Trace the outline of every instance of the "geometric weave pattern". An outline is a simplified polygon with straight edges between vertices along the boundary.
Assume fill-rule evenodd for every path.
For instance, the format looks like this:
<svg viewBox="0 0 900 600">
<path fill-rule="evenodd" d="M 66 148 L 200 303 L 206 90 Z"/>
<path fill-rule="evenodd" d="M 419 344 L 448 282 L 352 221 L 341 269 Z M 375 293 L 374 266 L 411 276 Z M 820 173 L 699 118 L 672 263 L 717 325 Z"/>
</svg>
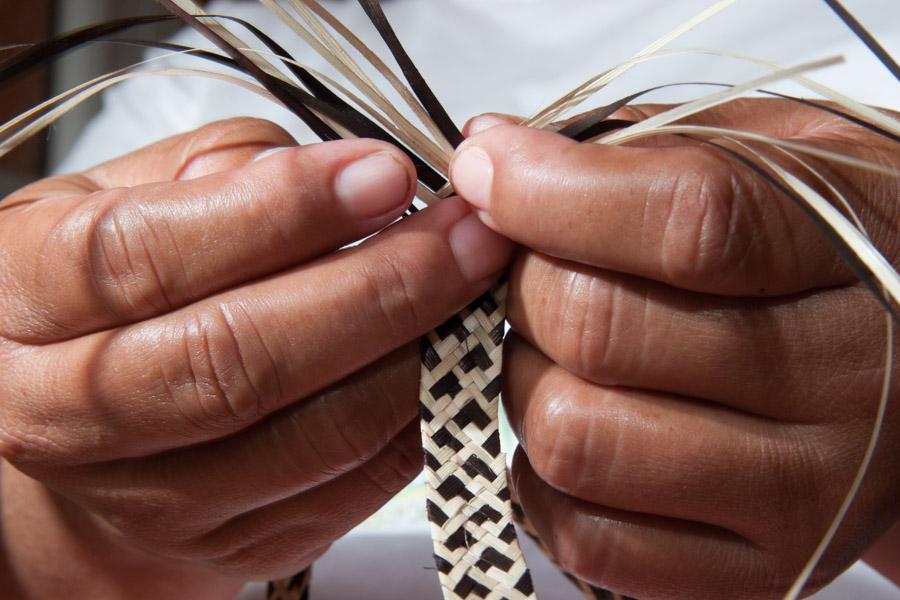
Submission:
<svg viewBox="0 0 900 600">
<path fill-rule="evenodd" d="M 517 539 L 507 478 L 506 458 L 500 449 L 498 413 L 500 392 L 505 314 L 506 284 L 502 283 L 453 317 L 422 340 L 422 365 L 420 407 L 427 490 L 427 512 L 431 527 L 435 559 L 445 600 L 501 599 L 520 600 L 535 599 L 532 581 Z"/>
<path fill-rule="evenodd" d="M 498 411 L 500 394 L 505 313 L 506 283 L 501 283 L 422 339 L 420 409 L 427 492 L 427 512 L 432 534 L 435 560 L 445 600 L 535 600 L 532 580 L 518 542 L 507 477 L 506 459 L 500 448 Z M 269 583 L 268 600 L 309 600 L 310 573 L 308 569 L 292 578 Z"/>
</svg>

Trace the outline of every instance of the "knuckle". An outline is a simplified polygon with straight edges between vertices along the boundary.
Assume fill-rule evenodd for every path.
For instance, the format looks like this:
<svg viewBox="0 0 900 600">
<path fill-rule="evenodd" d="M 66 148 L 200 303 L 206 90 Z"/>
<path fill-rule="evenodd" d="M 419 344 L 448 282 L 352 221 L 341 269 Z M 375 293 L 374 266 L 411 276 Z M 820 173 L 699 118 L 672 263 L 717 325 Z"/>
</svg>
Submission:
<svg viewBox="0 0 900 600">
<path fill-rule="evenodd" d="M 671 205 L 663 226 L 661 246 L 661 264 L 664 274 L 670 281 L 695 286 L 708 286 L 732 274 L 742 266 L 753 243 L 752 229 L 747 222 L 747 209 L 745 183 L 727 160 L 704 148 L 697 148 L 690 160 L 685 161 L 676 180 L 670 183 Z"/>
<path fill-rule="evenodd" d="M 280 397 L 279 373 L 273 358 L 247 310 L 238 303 L 214 305 L 200 309 L 163 332 L 165 338 L 160 346 L 164 351 L 162 372 L 168 397 L 181 415 L 193 426 L 206 431 L 232 430 L 237 425 L 251 421 L 264 411 L 272 398 Z"/>
<path fill-rule="evenodd" d="M 543 338 L 547 341 L 551 355 L 555 361 L 577 374 L 591 380 L 612 383 L 627 376 L 631 367 L 629 344 L 622 344 L 623 335 L 614 335 L 623 328 L 624 314 L 623 290 L 621 286 L 603 281 L 589 274 L 573 271 L 561 272 L 557 276 L 553 292 L 546 295 L 544 300 L 535 300 L 544 304 L 539 321 L 542 328 Z M 640 331 L 640 327 L 634 327 L 628 322 L 627 331 Z"/>
<path fill-rule="evenodd" d="M 36 422 L 32 423 L 25 422 L 21 417 L 12 415 L 9 410 L 4 410 L 0 417 L 0 458 L 14 465 L 27 468 L 30 472 L 37 468 L 50 466 L 59 450 L 58 444 L 50 438 L 47 426 Z"/>
<path fill-rule="evenodd" d="M 244 163 L 240 154 L 234 154 L 235 150 L 247 150 L 278 146 L 291 146 L 296 143 L 288 133 L 274 123 L 260 119 L 241 117 L 211 123 L 182 137 L 176 151 L 181 159 L 173 162 L 175 169 L 169 176 L 173 179 L 190 179 L 227 171 L 236 166 Z"/>
<path fill-rule="evenodd" d="M 140 315 L 154 314 L 171 310 L 175 305 L 169 291 L 176 287 L 175 277 L 178 270 L 167 269 L 166 265 L 172 263 L 175 240 L 160 238 L 165 229 L 149 225 L 146 209 L 127 189 L 119 188 L 94 194 L 90 202 L 85 205 L 88 234 L 86 238 L 89 275 L 93 289 L 102 301 L 115 311 Z M 84 218 L 78 214 L 69 224 L 83 232 Z"/>
</svg>

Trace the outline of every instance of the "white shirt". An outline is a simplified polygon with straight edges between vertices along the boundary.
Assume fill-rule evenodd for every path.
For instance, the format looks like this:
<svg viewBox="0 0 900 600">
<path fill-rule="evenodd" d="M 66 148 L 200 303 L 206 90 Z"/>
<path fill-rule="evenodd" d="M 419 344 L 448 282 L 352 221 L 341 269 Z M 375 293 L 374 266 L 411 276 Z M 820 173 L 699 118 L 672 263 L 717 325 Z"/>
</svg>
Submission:
<svg viewBox="0 0 900 600">
<path fill-rule="evenodd" d="M 625 59 L 712 3 L 706 0 L 392 0 L 384 6 L 401 40 L 450 114 L 460 124 L 473 115 L 489 111 L 529 116 L 587 78 Z M 731 51 L 787 66 L 840 53 L 847 63 L 814 73 L 810 77 L 860 100 L 900 110 L 900 88 L 884 68 L 820 0 L 743 0 L 670 45 L 674 48 L 706 47 Z M 181 77 L 152 77 L 132 80 L 108 93 L 102 114 L 90 124 L 60 170 L 78 170 L 168 136 L 223 118 L 248 115 L 274 120 L 303 142 L 316 141 L 293 114 L 246 91 L 215 80 Z M 383 576 L 396 584 L 380 587 L 386 598 L 437 596 L 437 574 L 425 568 L 431 560 L 422 500 L 413 488 L 337 546 L 321 563 L 314 579 L 314 600 L 354 597 L 353 582 Z M 701 80 L 737 83 L 761 75 L 763 69 L 730 59 L 707 56 L 673 56 L 637 66 L 583 108 L 590 108 L 660 83 Z M 295 38 L 289 29 L 254 1 L 214 0 L 207 12 L 245 17 L 278 40 L 301 61 L 331 74 L 327 64 Z M 846 4 L 894 55 L 900 55 L 900 4 L 895 0 L 857 0 Z M 835 600 L 852 596 L 874 600 L 900 598 L 898 589 L 860 562 L 815 599 Z M 374 48 L 384 48 L 357 2 L 324 2 L 335 15 Z M 536 552 L 530 554 L 543 600 L 578 598 Z M 372 550 L 385 546 L 371 535 L 396 529 L 409 535 L 393 554 Z M 695 88 L 671 89 L 646 96 L 645 101 L 680 101 L 710 90 Z M 185 31 L 174 40 L 184 44 L 209 46 L 195 32 Z M 778 84 L 771 89 L 810 96 L 795 84 Z M 197 58 L 178 57 L 174 63 L 197 67 Z M 248 590 L 244 597 L 262 593 L 258 586 Z M 369 599 L 375 600 L 376 586 L 367 589 Z"/>
</svg>

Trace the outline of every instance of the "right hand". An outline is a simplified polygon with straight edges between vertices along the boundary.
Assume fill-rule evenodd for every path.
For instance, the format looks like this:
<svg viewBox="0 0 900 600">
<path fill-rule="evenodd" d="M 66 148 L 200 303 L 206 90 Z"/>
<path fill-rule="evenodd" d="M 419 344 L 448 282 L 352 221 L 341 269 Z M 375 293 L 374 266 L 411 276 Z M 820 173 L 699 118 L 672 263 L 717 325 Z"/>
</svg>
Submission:
<svg viewBox="0 0 900 600">
<path fill-rule="evenodd" d="M 102 565 L 114 565 L 131 584 L 171 587 L 176 572 L 220 590 L 240 580 L 282 577 L 305 567 L 337 539 L 386 502 L 420 471 L 422 454 L 417 426 L 419 360 L 415 340 L 486 290 L 510 257 L 511 244 L 484 227 L 458 199 L 444 200 L 352 248 L 340 248 L 379 231 L 400 216 L 413 197 L 415 174 L 409 159 L 386 144 L 365 140 L 341 141 L 288 149 L 254 160 L 265 149 L 294 145 L 288 134 L 268 123 L 246 119 L 220 123 L 162 142 L 79 175 L 45 179 L 12 195 L 0 207 L 0 451 L 4 459 L 3 494 L 7 560 L 32 597 L 79 596 L 79 577 L 104 579 Z"/>
</svg>

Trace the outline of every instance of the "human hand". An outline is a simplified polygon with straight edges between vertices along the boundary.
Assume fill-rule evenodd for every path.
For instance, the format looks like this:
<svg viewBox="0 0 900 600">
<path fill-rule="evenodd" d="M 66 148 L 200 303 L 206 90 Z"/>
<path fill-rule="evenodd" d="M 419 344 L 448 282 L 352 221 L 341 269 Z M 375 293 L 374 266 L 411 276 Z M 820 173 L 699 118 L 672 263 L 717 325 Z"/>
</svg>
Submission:
<svg viewBox="0 0 900 600">
<path fill-rule="evenodd" d="M 411 202 L 416 177 L 411 163 L 397 150 L 376 141 L 354 140 L 292 148 L 262 156 L 267 149 L 294 145 L 291 137 L 270 123 L 246 119 L 220 123 L 162 142 L 82 174 L 48 179 L 15 193 L 0 206 L 0 448 L 3 458 L 4 548 L 23 597 L 220 597 L 246 580 L 284 576 L 301 569 L 403 487 L 421 469 L 421 445 L 417 425 L 419 365 L 417 339 L 488 288 L 509 259 L 511 244 L 482 225 L 461 200 L 448 200 L 420 212 L 354 248 L 338 250 L 391 224 Z"/>
<path fill-rule="evenodd" d="M 868 441 L 883 378 L 885 319 L 878 305 L 807 216 L 750 169 L 708 145 L 673 137 L 629 147 L 577 144 L 553 133 L 512 126 L 487 117 L 469 124 L 470 139 L 456 153 L 450 175 L 456 191 L 482 212 L 483 221 L 525 247 L 515 260 L 510 281 L 509 318 L 514 331 L 506 345 L 504 401 L 524 452 L 517 453 L 512 475 L 527 517 L 564 568 L 593 584 L 639 598 L 766 598 L 783 596 L 822 537 L 852 481 Z M 695 122 L 756 131 L 900 167 L 896 146 L 864 129 L 808 107 L 782 101 L 750 99 L 699 114 Z M 850 514 L 807 588 L 817 589 L 836 576 L 900 516 L 900 406 L 890 406 L 877 453 Z M 897 180 L 809 160 L 821 168 L 854 205 L 879 248 L 895 266 L 900 258 L 900 187 Z M 646 105 L 616 116 L 638 120 L 667 107 Z M 900 388 L 895 368 L 892 396 Z"/>
</svg>

